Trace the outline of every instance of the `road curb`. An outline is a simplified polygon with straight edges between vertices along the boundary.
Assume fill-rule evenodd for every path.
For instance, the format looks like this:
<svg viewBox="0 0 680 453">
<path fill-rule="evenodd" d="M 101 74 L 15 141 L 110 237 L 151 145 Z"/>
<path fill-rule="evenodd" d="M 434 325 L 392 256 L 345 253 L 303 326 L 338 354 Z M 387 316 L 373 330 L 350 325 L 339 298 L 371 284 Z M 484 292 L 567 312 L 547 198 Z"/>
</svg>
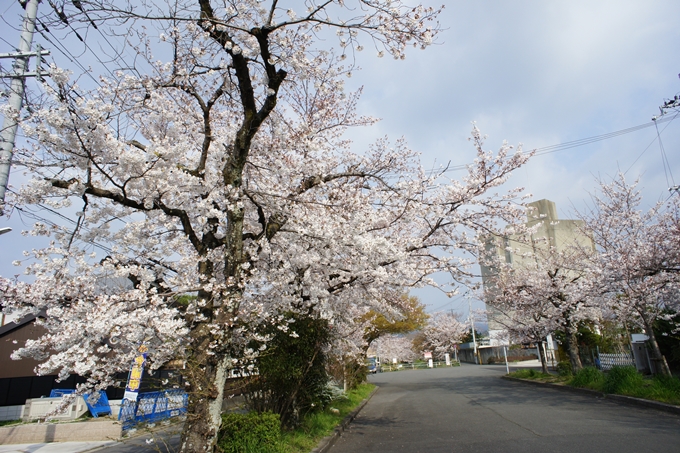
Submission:
<svg viewBox="0 0 680 453">
<path fill-rule="evenodd" d="M 359 413 L 379 389 L 377 385 L 374 390 L 362 401 L 358 407 L 345 417 L 335 429 L 332 434 L 323 438 L 319 443 L 316 448 L 311 451 L 311 453 L 326 453 L 333 445 Z"/>
<path fill-rule="evenodd" d="M 621 395 L 610 394 L 606 394 L 595 390 L 573 387 L 561 384 L 549 383 L 531 380 L 522 379 L 508 376 L 501 376 L 506 380 L 519 382 L 540 387 L 547 387 L 562 391 L 579 394 L 592 396 L 610 400 L 623 404 L 649 408 L 659 410 L 677 415 L 680 415 L 680 406 L 673 405 L 644 399 Z"/>
</svg>

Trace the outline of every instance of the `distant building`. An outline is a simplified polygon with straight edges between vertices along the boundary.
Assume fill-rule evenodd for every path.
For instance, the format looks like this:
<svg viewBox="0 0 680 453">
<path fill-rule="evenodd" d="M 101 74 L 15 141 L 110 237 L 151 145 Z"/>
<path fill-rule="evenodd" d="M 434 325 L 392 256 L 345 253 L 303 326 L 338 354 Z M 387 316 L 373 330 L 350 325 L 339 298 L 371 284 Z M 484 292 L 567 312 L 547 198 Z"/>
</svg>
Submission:
<svg viewBox="0 0 680 453">
<path fill-rule="evenodd" d="M 517 235 L 499 236 L 490 237 L 484 245 L 488 253 L 495 253 L 504 261 L 514 266 L 521 266 L 525 256 L 538 249 L 545 249 L 553 246 L 558 252 L 574 246 L 595 250 L 594 240 L 588 235 L 584 233 L 584 223 L 580 220 L 558 219 L 555 202 L 545 199 L 528 204 L 526 227 L 535 227 L 535 232 L 529 236 L 520 239 Z M 487 312 L 490 338 L 498 338 L 505 329 L 503 323 L 499 322 L 504 315 L 494 309 L 493 304 L 487 303 Z M 494 269 L 486 266 L 481 267 L 484 290 L 493 297 L 493 288 L 489 282 L 489 277 L 494 274 Z"/>
</svg>

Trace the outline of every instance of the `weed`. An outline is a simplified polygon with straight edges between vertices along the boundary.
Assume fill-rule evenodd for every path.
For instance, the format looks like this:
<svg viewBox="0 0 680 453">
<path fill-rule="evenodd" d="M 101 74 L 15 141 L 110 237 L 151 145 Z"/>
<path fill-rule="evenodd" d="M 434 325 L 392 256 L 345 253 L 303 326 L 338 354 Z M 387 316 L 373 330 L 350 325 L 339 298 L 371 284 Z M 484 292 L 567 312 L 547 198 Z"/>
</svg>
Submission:
<svg viewBox="0 0 680 453">
<path fill-rule="evenodd" d="M 524 379 L 544 379 L 552 377 L 552 375 L 543 373 L 538 371 L 534 369 L 523 369 L 510 373 L 509 376 Z"/>
<path fill-rule="evenodd" d="M 7 426 L 11 425 L 20 424 L 22 423 L 22 420 L 2 420 L 4 421 L 0 421 L 0 426 Z"/>
<path fill-rule="evenodd" d="M 645 384 L 643 376 L 637 372 L 636 368 L 632 366 L 614 366 L 607 374 L 601 389 L 606 393 L 630 395 L 638 393 L 639 391 Z"/>
<path fill-rule="evenodd" d="M 575 374 L 569 383 L 571 386 L 583 388 L 588 388 L 596 390 L 602 390 L 601 388 L 605 378 L 602 372 L 593 367 L 584 367 Z"/>
</svg>

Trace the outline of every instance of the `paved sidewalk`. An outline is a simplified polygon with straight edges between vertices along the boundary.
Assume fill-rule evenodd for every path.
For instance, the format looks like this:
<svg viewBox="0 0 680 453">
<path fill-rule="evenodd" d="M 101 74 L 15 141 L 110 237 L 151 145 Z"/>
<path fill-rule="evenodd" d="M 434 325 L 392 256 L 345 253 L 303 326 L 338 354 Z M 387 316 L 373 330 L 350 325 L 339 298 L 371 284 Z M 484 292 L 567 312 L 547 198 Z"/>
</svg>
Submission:
<svg viewBox="0 0 680 453">
<path fill-rule="evenodd" d="M 177 423 L 162 422 L 158 424 L 151 424 L 145 429 L 129 431 L 130 437 L 117 440 L 104 440 L 69 442 L 61 442 L 12 444 L 0 445 L 0 453 L 84 453 L 88 452 L 115 453 L 129 452 L 140 453 L 165 453 L 175 450 L 179 444 L 179 433 L 183 424 L 181 422 Z"/>
<path fill-rule="evenodd" d="M 114 441 L 91 441 L 89 442 L 55 442 L 49 443 L 27 444 L 0 445 L 0 453 L 80 453 L 87 452 L 118 443 Z"/>
</svg>

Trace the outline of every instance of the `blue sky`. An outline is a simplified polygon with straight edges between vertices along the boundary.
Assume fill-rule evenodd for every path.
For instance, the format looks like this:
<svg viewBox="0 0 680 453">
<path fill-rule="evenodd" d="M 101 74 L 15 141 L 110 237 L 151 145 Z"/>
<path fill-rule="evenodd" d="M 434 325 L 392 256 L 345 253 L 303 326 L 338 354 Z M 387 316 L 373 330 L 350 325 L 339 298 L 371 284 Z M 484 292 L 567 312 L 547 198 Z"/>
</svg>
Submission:
<svg viewBox="0 0 680 453">
<path fill-rule="evenodd" d="M 403 62 L 378 57 L 367 42 L 364 51 L 357 54 L 357 63 L 363 68 L 347 81 L 349 88 L 365 87 L 358 112 L 383 119 L 374 127 L 349 132 L 359 149 L 387 134 L 393 140 L 402 136 L 421 154 L 425 167 L 438 163 L 466 164 L 474 158 L 474 150 L 467 140 L 473 120 L 488 137 L 487 148 L 496 150 L 504 140 L 532 149 L 588 138 L 648 123 L 664 100 L 680 94 L 680 28 L 676 22 L 680 14 L 680 1 L 520 1 L 508 2 L 481 0 L 473 2 L 448 2 L 440 21 L 445 29 L 436 44 L 424 51 L 413 50 Z M 617 137 L 537 157 L 513 175 L 507 186 L 522 186 L 537 199 L 547 198 L 556 202 L 560 218 L 571 218 L 573 209 L 582 209 L 596 188 L 595 177 L 608 179 L 623 170 L 631 180 L 638 177 L 647 205 L 669 197 L 668 185 L 680 184 L 680 119 L 659 124 L 661 142 L 667 154 L 672 181 L 664 170 L 656 128 L 649 127 Z M 0 236 L 0 275 L 9 276 L 18 272 L 10 263 L 21 258 L 21 250 L 36 246 L 33 238 L 24 238 L 17 233 L 25 227 L 14 213 L 10 219 L 0 218 L 0 227 L 11 226 L 15 232 Z M 452 301 L 435 291 L 419 291 L 420 298 L 433 309 L 442 308 L 467 312 L 467 301 L 463 298 Z M 0 5 L 3 21 L 19 25 L 21 10 L 15 0 L 3 0 Z M 5 25 L 0 30 L 0 52 L 9 52 L 18 41 L 18 33 Z M 72 63 L 52 48 L 53 57 L 67 68 Z M 52 46 L 37 37 L 45 49 Z"/>
</svg>

